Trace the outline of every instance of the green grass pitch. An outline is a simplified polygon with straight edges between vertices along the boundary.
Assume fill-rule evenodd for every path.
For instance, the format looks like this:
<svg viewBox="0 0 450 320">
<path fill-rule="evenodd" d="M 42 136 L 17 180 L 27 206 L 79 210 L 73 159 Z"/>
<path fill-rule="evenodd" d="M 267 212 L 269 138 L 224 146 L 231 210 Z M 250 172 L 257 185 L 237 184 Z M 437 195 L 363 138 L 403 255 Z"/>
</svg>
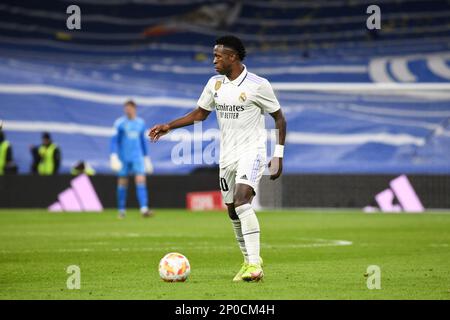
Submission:
<svg viewBox="0 0 450 320">
<path fill-rule="evenodd" d="M 258 283 L 232 283 L 231 279 L 239 268 L 242 261 L 227 214 L 220 212 L 189 212 L 182 210 L 157 210 L 155 218 L 141 219 L 137 210 L 129 210 L 126 220 L 118 220 L 113 209 L 100 213 L 50 213 L 40 210 L 0 210 L 0 299 L 314 299 L 450 299 L 450 214 L 443 212 L 416 214 L 365 214 L 358 211 L 267 211 L 258 213 L 261 227 L 262 255 L 265 265 L 265 281 Z M 160 280 L 157 268 L 160 258 L 172 251 L 181 252 L 189 258 L 193 270 L 186 283 L 166 283 Z M 369 265 L 378 265 L 381 269 L 381 289 L 368 290 L 364 274 Z M 68 275 L 65 269 L 70 265 L 78 265 L 81 270 L 81 290 L 69 290 L 66 286 Z"/>
</svg>

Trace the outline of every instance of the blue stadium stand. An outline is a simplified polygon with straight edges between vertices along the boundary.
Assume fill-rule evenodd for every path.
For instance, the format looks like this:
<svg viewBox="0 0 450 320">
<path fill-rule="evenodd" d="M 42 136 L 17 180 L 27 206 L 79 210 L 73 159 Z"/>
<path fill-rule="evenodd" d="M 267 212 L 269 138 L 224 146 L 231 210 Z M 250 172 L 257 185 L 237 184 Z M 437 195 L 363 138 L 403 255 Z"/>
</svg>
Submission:
<svg viewBox="0 0 450 320">
<path fill-rule="evenodd" d="M 28 173 L 31 162 L 29 145 L 39 143 L 41 131 L 51 131 L 55 141 L 61 146 L 63 158 L 62 169 L 66 173 L 77 160 L 86 160 L 100 173 L 111 173 L 108 161 L 108 146 L 114 120 L 122 114 L 122 102 L 129 98 L 137 100 L 140 115 L 151 126 L 183 115 L 194 107 L 204 85 L 213 74 L 211 52 L 217 34 L 230 33 L 241 35 L 248 46 L 249 55 L 245 62 L 249 70 L 269 79 L 274 86 L 288 121 L 285 171 L 289 173 L 450 173 L 450 91 L 440 90 L 383 92 L 316 90 L 285 90 L 286 84 L 358 83 L 450 84 L 450 34 L 447 20 L 450 12 L 447 1 L 386 1 L 382 3 L 383 28 L 376 35 L 365 30 L 366 1 L 353 1 L 352 5 L 338 6 L 336 1 L 318 1 L 321 7 L 284 2 L 284 7 L 259 0 L 243 4 L 237 20 L 223 32 L 208 27 L 171 31 L 163 35 L 145 34 L 146 30 L 169 29 L 165 21 L 172 19 L 191 19 L 185 14 L 198 11 L 201 6 L 214 6 L 214 1 L 179 1 L 172 5 L 162 5 L 152 1 L 135 3 L 123 0 L 109 3 L 99 0 L 82 2 L 82 31 L 69 31 L 65 28 L 66 8 L 69 3 L 62 0 L 51 3 L 6 0 L 0 6 L 0 115 L 21 173 Z M 178 142 L 175 135 L 149 147 L 156 173 L 187 173 L 200 166 L 192 164 L 178 165 L 171 162 L 171 151 Z M 203 125 L 204 130 L 217 128 L 215 116 L 211 115 Z M 274 127 L 269 116 L 267 122 L 269 128 Z"/>
</svg>

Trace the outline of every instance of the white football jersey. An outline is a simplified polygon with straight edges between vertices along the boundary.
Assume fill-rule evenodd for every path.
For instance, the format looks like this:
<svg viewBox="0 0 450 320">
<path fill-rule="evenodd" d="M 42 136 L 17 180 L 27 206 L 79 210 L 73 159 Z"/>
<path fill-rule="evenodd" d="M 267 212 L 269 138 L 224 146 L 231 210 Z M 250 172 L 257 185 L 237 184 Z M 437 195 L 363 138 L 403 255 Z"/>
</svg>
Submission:
<svg viewBox="0 0 450 320">
<path fill-rule="evenodd" d="M 198 101 L 198 106 L 206 110 L 211 111 L 215 109 L 218 122 L 221 133 L 220 150 L 220 167 L 223 168 L 236 161 L 239 160 L 240 156 L 248 152 L 257 152 L 266 157 L 266 145 L 267 135 L 265 129 L 265 122 L 264 113 L 272 113 L 280 109 L 279 103 L 268 80 L 247 71 L 244 65 L 244 70 L 235 80 L 231 81 L 224 75 L 219 75 L 211 77 L 205 87 Z"/>
</svg>

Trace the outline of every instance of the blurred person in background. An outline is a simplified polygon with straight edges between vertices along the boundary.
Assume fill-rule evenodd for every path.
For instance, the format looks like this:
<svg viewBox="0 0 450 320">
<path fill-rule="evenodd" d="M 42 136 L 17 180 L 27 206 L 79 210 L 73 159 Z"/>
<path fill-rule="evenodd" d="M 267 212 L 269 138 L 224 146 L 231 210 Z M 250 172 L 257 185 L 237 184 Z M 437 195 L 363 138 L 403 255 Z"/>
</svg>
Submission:
<svg viewBox="0 0 450 320">
<path fill-rule="evenodd" d="M 61 161 L 61 152 L 58 146 L 52 141 L 50 133 L 44 132 L 42 135 L 42 144 L 39 146 L 31 146 L 31 150 L 33 161 L 31 171 L 40 175 L 44 175 L 44 176 L 57 174 L 59 170 Z"/>
<path fill-rule="evenodd" d="M 134 101 L 130 100 L 124 103 L 124 115 L 115 121 L 114 126 L 115 132 L 111 140 L 110 155 L 110 162 L 112 170 L 118 173 L 117 198 L 117 202 L 119 214 L 119 219 L 124 219 L 126 212 L 126 203 L 128 184 L 128 176 L 135 175 L 136 193 L 140 208 L 141 213 L 143 217 L 148 217 L 154 214 L 148 207 L 148 196 L 146 182 L 146 173 L 150 174 L 153 173 L 153 166 L 149 156 L 146 138 L 146 128 L 145 121 L 141 118 L 137 117 L 137 106 Z"/>
<path fill-rule="evenodd" d="M 80 174 L 85 174 L 89 176 L 91 176 L 95 175 L 96 172 L 95 171 L 90 164 L 82 160 L 79 160 L 71 169 L 71 174 L 75 176 L 82 175 Z"/>
<path fill-rule="evenodd" d="M 0 126 L 0 176 L 10 173 L 17 173 L 17 167 L 13 160 L 12 146 L 11 146 L 10 142 L 6 140 L 4 133 Z"/>
</svg>

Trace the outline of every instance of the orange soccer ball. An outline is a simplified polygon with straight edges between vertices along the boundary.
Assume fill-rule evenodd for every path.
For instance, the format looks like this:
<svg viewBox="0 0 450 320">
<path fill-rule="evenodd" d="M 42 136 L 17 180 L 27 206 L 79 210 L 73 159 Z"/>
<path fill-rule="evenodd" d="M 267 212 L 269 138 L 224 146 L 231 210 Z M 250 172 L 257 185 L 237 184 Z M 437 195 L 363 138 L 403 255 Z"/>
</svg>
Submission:
<svg viewBox="0 0 450 320">
<path fill-rule="evenodd" d="M 167 282 L 184 282 L 188 277 L 190 273 L 190 264 L 187 258 L 183 255 L 179 253 L 173 252 L 174 253 L 169 253 L 164 256 L 160 261 L 159 266 L 159 272 L 161 279 Z"/>
</svg>

